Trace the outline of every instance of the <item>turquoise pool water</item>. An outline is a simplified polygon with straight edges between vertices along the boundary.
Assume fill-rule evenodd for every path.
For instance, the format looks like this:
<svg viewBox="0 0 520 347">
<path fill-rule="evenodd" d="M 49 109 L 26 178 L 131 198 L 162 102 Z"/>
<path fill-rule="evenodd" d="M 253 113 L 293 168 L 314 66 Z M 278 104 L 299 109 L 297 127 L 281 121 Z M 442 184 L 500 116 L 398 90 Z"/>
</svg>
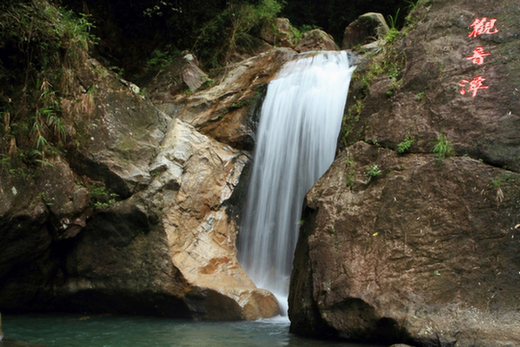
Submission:
<svg viewBox="0 0 520 347">
<path fill-rule="evenodd" d="M 2 315 L 5 338 L 48 347 L 204 347 L 231 347 L 246 346 L 257 347 L 295 346 L 382 347 L 373 345 L 363 345 L 325 341 L 321 341 L 299 338 L 289 333 L 289 323 L 285 318 L 248 322 L 203 322 L 158 318 L 136 317 L 125 317 L 93 315 Z"/>
</svg>

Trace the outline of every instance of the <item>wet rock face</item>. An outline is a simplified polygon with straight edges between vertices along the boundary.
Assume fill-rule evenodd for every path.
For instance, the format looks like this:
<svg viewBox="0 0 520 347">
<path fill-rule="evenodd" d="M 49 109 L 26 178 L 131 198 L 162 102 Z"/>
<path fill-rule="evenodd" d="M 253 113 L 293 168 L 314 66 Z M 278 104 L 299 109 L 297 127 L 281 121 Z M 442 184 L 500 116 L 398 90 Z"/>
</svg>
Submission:
<svg viewBox="0 0 520 347">
<path fill-rule="evenodd" d="M 520 90 L 519 61 L 509 53 L 520 34 L 513 18 L 520 14 L 520 9 L 510 1 L 461 1 L 457 2 L 429 1 L 418 7 L 412 15 L 413 26 L 396 38 L 395 44 L 388 49 L 396 60 L 374 60 L 360 64 L 359 73 L 369 71 L 376 64 L 401 64 L 396 75 L 386 72 L 375 77 L 364 93 L 356 94 L 366 81 L 354 80 L 352 95 L 365 98 L 350 122 L 346 148 L 337 158 L 331 168 L 308 193 L 304 207 L 303 225 L 296 253 L 291 283 L 290 308 L 291 332 L 314 337 L 326 336 L 359 341 L 404 342 L 416 346 L 514 346 L 520 344 L 520 332 L 515 325 L 520 317 L 518 290 L 520 280 L 519 233 L 520 208 L 517 201 L 520 180 L 517 153 L 519 136 L 511 133 L 520 112 L 516 88 Z M 469 38 L 475 18 L 497 19 L 489 33 Z M 453 147 L 453 155 L 441 161 L 431 150 L 440 143 L 441 132 Z M 479 45 L 489 52 L 481 66 L 468 59 Z M 466 81 L 478 76 L 484 77 L 487 88 L 477 88 L 475 98 Z M 411 140 L 408 146 L 403 146 L 407 137 Z"/>
</svg>

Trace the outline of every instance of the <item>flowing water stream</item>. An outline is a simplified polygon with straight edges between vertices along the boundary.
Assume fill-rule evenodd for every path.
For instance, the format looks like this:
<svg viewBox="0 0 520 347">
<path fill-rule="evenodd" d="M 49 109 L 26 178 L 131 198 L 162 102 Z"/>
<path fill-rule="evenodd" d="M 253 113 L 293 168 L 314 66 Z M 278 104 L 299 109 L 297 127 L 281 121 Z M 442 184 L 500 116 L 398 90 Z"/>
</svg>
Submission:
<svg viewBox="0 0 520 347">
<path fill-rule="evenodd" d="M 245 270 L 258 287 L 267 289 L 277 296 L 285 313 L 294 251 L 297 240 L 302 204 L 305 195 L 318 179 L 330 166 L 334 158 L 351 76 L 354 68 L 350 66 L 347 51 L 339 52 L 316 52 L 303 54 L 285 65 L 274 80 L 269 83 L 267 93 L 262 107 L 247 202 L 238 245 L 240 261 Z"/>
</svg>

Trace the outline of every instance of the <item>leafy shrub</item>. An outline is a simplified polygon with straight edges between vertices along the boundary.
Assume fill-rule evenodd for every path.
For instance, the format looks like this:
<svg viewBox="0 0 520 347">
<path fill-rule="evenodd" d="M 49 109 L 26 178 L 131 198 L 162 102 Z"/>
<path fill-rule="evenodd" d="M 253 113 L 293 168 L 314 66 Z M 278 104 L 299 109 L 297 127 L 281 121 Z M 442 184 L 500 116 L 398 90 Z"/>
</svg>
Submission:
<svg viewBox="0 0 520 347">
<path fill-rule="evenodd" d="M 447 157 L 451 155 L 453 151 L 453 147 L 446 137 L 441 131 L 440 133 L 437 142 L 431 151 L 436 154 L 439 160 L 442 160 Z"/>
<path fill-rule="evenodd" d="M 106 207 L 111 205 L 115 203 L 118 196 L 119 195 L 115 193 L 111 193 L 103 186 L 98 186 L 94 183 L 89 191 L 89 195 L 91 199 L 90 204 L 94 207 Z"/>
<path fill-rule="evenodd" d="M 281 11 L 282 7 L 280 2 L 276 0 L 260 0 L 256 6 L 248 3 L 230 3 L 228 7 L 200 29 L 198 37 L 193 47 L 199 57 L 204 60 L 209 62 L 210 65 L 216 66 L 222 63 L 225 64 L 230 61 L 231 55 L 239 42 L 250 43 L 249 33 L 255 28 L 259 28 L 263 25 L 269 23 L 273 23 L 277 15 Z M 222 37 L 222 33 L 225 33 L 225 38 Z"/>
<path fill-rule="evenodd" d="M 367 168 L 367 169 L 366 173 L 369 178 L 375 178 L 381 176 L 382 176 L 382 172 L 378 166 L 379 165 L 374 164 Z"/>
<path fill-rule="evenodd" d="M 402 142 L 398 144 L 397 149 L 398 153 L 402 153 L 401 154 L 406 152 L 409 151 L 410 148 L 414 141 L 414 140 L 410 138 L 409 134 L 407 134 L 405 138 Z"/>
</svg>

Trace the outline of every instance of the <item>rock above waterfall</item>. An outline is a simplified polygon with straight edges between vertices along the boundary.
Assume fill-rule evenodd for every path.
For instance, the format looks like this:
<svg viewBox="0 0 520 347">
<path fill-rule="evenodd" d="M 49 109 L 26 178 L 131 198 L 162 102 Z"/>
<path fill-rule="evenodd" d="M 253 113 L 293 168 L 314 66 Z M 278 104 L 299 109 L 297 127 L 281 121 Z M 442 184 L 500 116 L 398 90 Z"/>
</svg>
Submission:
<svg viewBox="0 0 520 347">
<path fill-rule="evenodd" d="M 289 19 L 285 18 L 277 18 L 274 23 L 274 25 L 270 24 L 267 24 L 262 27 L 261 38 L 267 42 L 271 45 L 278 47 L 293 47 L 296 40 L 296 38 L 291 26 Z"/>
<path fill-rule="evenodd" d="M 362 15 L 356 20 L 348 25 L 344 33 L 342 49 L 351 49 L 356 46 L 366 44 L 380 39 L 384 39 L 387 34 L 390 30 L 382 14 L 370 12 Z"/>
<path fill-rule="evenodd" d="M 314 29 L 304 33 L 303 36 L 298 43 L 295 49 L 300 53 L 305 52 L 311 51 L 330 50 L 339 50 L 339 48 L 335 42 L 333 37 L 329 34 L 320 29 Z"/>
<path fill-rule="evenodd" d="M 432 0 L 419 4 L 410 17 L 411 25 L 377 56 L 360 63 L 350 97 L 345 123 L 344 149 L 330 169 L 308 193 L 291 282 L 290 308 L 291 332 L 314 337 L 330 337 L 361 341 L 377 341 L 389 344 L 403 342 L 415 346 L 520 346 L 520 298 L 517 293 L 520 282 L 520 240 L 519 171 L 520 137 L 516 131 L 520 116 L 520 63 L 514 54 L 520 32 L 516 24 L 520 9 L 509 1 L 472 1 L 450 2 Z M 489 33 L 471 35 L 478 20 L 486 22 Z M 480 46 L 488 53 L 480 66 L 472 57 L 480 51 Z M 433 149 L 449 154 L 444 160 L 431 153 Z"/>
<path fill-rule="evenodd" d="M 155 105 L 172 117 L 181 119 L 185 122 L 195 127 L 198 131 L 219 141 L 240 149 L 252 151 L 254 146 L 256 125 L 258 121 L 257 115 L 267 84 L 285 62 L 293 58 L 296 52 L 288 48 L 280 48 L 266 52 L 227 67 L 227 73 L 221 76 L 219 83 L 193 94 L 180 93 L 173 90 L 165 83 L 156 84 L 152 82 L 148 89 L 153 90 L 152 100 Z M 165 76 L 159 75 L 156 80 L 163 81 L 168 80 L 169 71 Z"/>
<path fill-rule="evenodd" d="M 153 77 L 145 78 L 146 82 L 143 82 L 143 86 L 147 92 L 149 99 L 155 104 L 158 109 L 167 114 L 170 114 L 175 111 L 175 106 L 172 104 L 173 100 L 173 96 L 179 93 L 185 93 L 190 94 L 196 91 L 205 84 L 212 83 L 207 74 L 200 69 L 198 60 L 196 56 L 189 52 L 183 52 L 172 57 L 172 62 L 162 70 L 158 72 L 150 71 L 154 73 Z"/>
</svg>

